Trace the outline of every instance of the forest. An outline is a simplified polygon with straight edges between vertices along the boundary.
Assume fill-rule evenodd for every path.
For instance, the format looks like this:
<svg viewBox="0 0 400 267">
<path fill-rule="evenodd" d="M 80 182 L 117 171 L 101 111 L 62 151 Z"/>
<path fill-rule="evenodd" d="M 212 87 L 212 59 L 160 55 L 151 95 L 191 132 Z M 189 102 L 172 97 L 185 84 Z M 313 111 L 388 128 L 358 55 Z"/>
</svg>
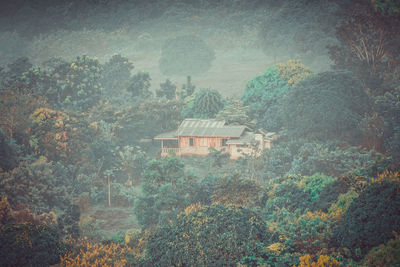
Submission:
<svg viewBox="0 0 400 267">
<path fill-rule="evenodd" d="M 220 0 L 70 0 L 12 0 L 1 3 L 0 17 L 0 266 L 277 266 L 322 267 L 355 266 L 400 266 L 400 0 Z M 254 131 L 261 129 L 278 134 L 271 148 L 233 160 L 222 150 L 210 149 L 207 156 L 161 156 L 161 144 L 153 137 L 177 129 L 183 120 L 189 118 L 223 120 L 229 125 L 243 125 Z"/>
</svg>

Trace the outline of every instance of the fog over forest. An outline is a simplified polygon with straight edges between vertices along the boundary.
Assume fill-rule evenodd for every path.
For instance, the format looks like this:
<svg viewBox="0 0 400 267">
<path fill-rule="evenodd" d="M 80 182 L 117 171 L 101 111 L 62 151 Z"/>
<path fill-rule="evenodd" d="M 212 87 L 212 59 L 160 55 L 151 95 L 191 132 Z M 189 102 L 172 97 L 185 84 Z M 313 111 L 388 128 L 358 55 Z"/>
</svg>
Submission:
<svg viewBox="0 0 400 267">
<path fill-rule="evenodd" d="M 199 87 L 217 87 L 225 96 L 232 96 L 243 93 L 246 82 L 256 74 L 261 73 L 270 65 L 290 59 L 300 59 L 315 72 L 328 70 L 332 65 L 325 45 L 337 43 L 334 27 L 338 21 L 338 4 L 328 0 L 299 2 L 295 1 L 263 3 L 263 1 L 230 1 L 226 4 L 210 1 L 67 1 L 12 1 L 3 8 L 0 24 L 1 35 L 0 63 L 4 64 L 18 57 L 27 56 L 32 63 L 41 65 L 50 58 L 57 57 L 69 60 L 84 54 L 98 58 L 102 62 L 109 60 L 113 54 L 120 54 L 131 60 L 136 68 L 151 73 L 153 89 L 168 77 L 179 84 L 185 82 L 185 76 L 179 75 L 168 76 L 160 72 L 158 64 L 163 43 L 167 40 L 184 35 L 194 35 L 200 38 L 215 51 L 215 57 L 209 70 L 194 77 Z"/>
<path fill-rule="evenodd" d="M 400 0 L 125 0 L 3 0 L 0 4 L 0 266 L 368 266 L 400 266 Z"/>
</svg>

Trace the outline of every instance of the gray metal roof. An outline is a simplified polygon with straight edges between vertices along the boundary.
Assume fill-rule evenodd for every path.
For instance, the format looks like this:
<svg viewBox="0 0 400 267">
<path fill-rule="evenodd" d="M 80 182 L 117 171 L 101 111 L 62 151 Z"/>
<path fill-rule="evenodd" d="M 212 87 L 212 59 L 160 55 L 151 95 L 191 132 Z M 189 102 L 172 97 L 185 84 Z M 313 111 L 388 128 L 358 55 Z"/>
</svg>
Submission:
<svg viewBox="0 0 400 267">
<path fill-rule="evenodd" d="M 185 119 L 181 124 L 177 132 L 178 136 L 190 136 L 209 137 L 213 136 L 220 137 L 240 137 L 244 131 L 246 127 L 244 126 L 225 126 L 225 121 L 221 120 L 203 119 Z"/>
<path fill-rule="evenodd" d="M 254 143 L 255 141 L 254 132 L 244 132 L 242 136 L 241 136 L 237 139 L 231 139 L 226 142 L 228 144 L 245 144 Z"/>
</svg>

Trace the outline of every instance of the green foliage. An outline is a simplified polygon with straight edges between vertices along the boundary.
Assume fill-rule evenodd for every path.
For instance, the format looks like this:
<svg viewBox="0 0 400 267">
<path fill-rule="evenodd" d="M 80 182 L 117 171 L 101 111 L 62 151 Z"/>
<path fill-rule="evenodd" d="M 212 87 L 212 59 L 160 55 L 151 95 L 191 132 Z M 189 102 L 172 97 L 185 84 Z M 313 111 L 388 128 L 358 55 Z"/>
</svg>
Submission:
<svg viewBox="0 0 400 267">
<path fill-rule="evenodd" d="M 128 83 L 131 76 L 131 72 L 134 68 L 133 64 L 129 60 L 128 58 L 124 57 L 119 54 L 111 56 L 110 60 L 103 65 L 102 77 L 101 82 L 104 88 L 104 95 L 111 97 L 116 94 L 120 93 L 128 87 Z"/>
<path fill-rule="evenodd" d="M 257 205 L 259 200 L 259 196 L 261 192 L 261 186 L 251 179 L 241 178 L 237 173 L 236 175 L 223 177 L 215 181 L 215 183 L 212 197 L 213 203 L 219 203 L 225 205 L 236 205 L 244 207 L 251 207 Z"/>
<path fill-rule="evenodd" d="M 336 178 L 327 176 L 319 173 L 317 173 L 311 176 L 306 176 L 304 180 L 302 182 L 302 187 L 305 191 L 309 192 L 313 201 L 319 199 L 320 191 L 328 185 L 336 181 Z"/>
<path fill-rule="evenodd" d="M 150 90 L 149 89 L 151 84 L 150 83 L 151 79 L 149 73 L 145 72 L 138 72 L 132 76 L 129 82 L 129 84 L 127 88 L 127 91 L 131 93 L 133 97 L 135 97 L 141 99 L 145 99 L 151 96 L 152 94 Z"/>
<path fill-rule="evenodd" d="M 168 78 L 165 82 L 160 84 L 160 89 L 156 91 L 157 97 L 161 97 L 165 96 L 168 99 L 174 99 L 176 95 L 176 85 L 172 84 L 170 80 Z"/>
<path fill-rule="evenodd" d="M 195 93 L 193 98 L 187 103 L 182 112 L 184 117 L 189 118 L 215 118 L 216 114 L 224 107 L 224 103 L 223 99 L 221 95 L 217 90 L 211 89 L 201 89 Z"/>
<path fill-rule="evenodd" d="M 143 177 L 142 190 L 143 194 L 135 199 L 134 211 L 137 217 L 139 225 L 143 228 L 149 228 L 167 223 L 171 220 L 188 205 L 190 205 L 196 198 L 198 185 L 195 181 L 196 177 L 189 173 L 185 173 L 184 168 L 184 164 L 175 157 L 170 158 L 168 157 L 161 160 L 151 160 L 147 163 L 142 175 Z"/>
<path fill-rule="evenodd" d="M 154 233 L 150 235 L 147 247 L 147 251 L 149 264 L 156 266 L 182 265 L 189 266 L 230 266 L 235 265 L 242 257 L 246 256 L 257 255 L 258 243 L 268 244 L 274 241 L 274 237 L 267 229 L 262 219 L 255 213 L 251 211 L 240 207 L 230 206 L 225 206 L 218 204 L 210 206 L 202 206 L 197 204 L 187 207 L 184 212 L 180 213 L 177 218 L 176 222 L 157 229 Z"/>
<path fill-rule="evenodd" d="M 370 250 L 363 260 L 363 266 L 395 266 L 400 264 L 400 239 L 397 234 L 396 237 L 383 244 L 380 245 Z"/>
<path fill-rule="evenodd" d="M 364 175 L 372 175 L 371 170 L 375 165 L 380 156 L 381 155 L 372 150 L 366 151 L 354 146 L 349 146 L 341 149 L 336 142 L 306 142 L 297 151 L 292 162 L 289 173 L 296 174 L 311 175 L 317 172 L 320 172 L 328 175 L 335 176 L 344 174 L 354 169 L 364 170 Z"/>
<path fill-rule="evenodd" d="M 196 87 L 192 84 L 191 80 L 191 76 L 187 76 L 187 80 L 185 85 L 184 83 L 182 86 L 181 92 L 180 90 L 179 93 L 180 98 L 185 99 L 183 98 L 190 97 L 194 92 Z"/>
<path fill-rule="evenodd" d="M 102 66 L 96 58 L 91 58 L 85 55 L 81 57 L 77 57 L 70 65 L 66 64 L 58 66 L 51 75 L 57 83 L 57 86 L 51 88 L 52 92 L 48 93 L 47 97 L 50 102 L 57 107 L 61 107 L 68 108 L 80 111 L 85 111 L 94 105 L 99 101 L 103 91 L 103 88 L 101 83 L 102 73 Z"/>
<path fill-rule="evenodd" d="M 139 140 L 143 138 L 151 138 L 160 133 L 172 130 L 177 128 L 182 119 L 181 112 L 182 103 L 175 100 L 161 100 L 149 99 L 135 106 L 132 106 L 118 110 L 110 110 L 109 121 L 114 122 L 118 129 L 116 135 L 118 139 L 118 143 L 120 146 L 131 145 L 137 145 Z"/>
<path fill-rule="evenodd" d="M 51 160 L 64 160 L 65 162 L 79 164 L 81 157 L 81 153 L 84 148 L 88 146 L 88 136 L 84 134 L 87 126 L 86 122 L 82 117 L 71 112 L 63 112 L 59 110 L 54 110 L 46 108 L 39 108 L 32 113 L 29 117 L 32 121 L 32 125 L 29 142 L 30 146 L 36 153 L 47 157 Z"/>
<path fill-rule="evenodd" d="M 248 110 L 248 107 L 243 106 L 243 105 L 240 100 L 233 100 L 229 102 L 231 103 L 226 104 L 223 109 L 220 110 L 216 116 L 216 119 L 220 120 L 224 120 L 227 124 L 236 124 L 249 126 L 254 126 L 254 123 L 247 114 Z"/>
<path fill-rule="evenodd" d="M 393 13 L 399 13 L 400 11 L 400 2 L 395 0 L 384 1 L 382 0 L 374 0 L 376 1 L 371 1 L 375 9 L 379 9 L 382 13 L 392 14 Z"/>
<path fill-rule="evenodd" d="M 210 147 L 208 157 L 212 163 L 212 167 L 222 167 L 222 165 L 226 164 L 229 160 L 230 155 L 223 150 L 224 149 L 218 150 L 214 148 Z"/>
<path fill-rule="evenodd" d="M 40 107 L 46 105 L 40 97 L 36 97 L 31 94 L 20 93 L 14 92 L 17 91 L 13 88 L 7 88 L 0 93 L 0 125 L 3 135 L 11 142 L 15 141 L 19 145 L 27 146 L 26 138 L 27 140 L 29 138 L 28 134 L 32 123 L 29 117 L 30 114 Z"/>
<path fill-rule="evenodd" d="M 312 74 L 312 71 L 298 60 L 288 60 L 287 62 L 281 63 L 276 64 L 275 69 L 279 75 L 282 80 L 286 81 L 293 87 L 299 82 L 303 80 Z"/>
<path fill-rule="evenodd" d="M 325 72 L 314 75 L 300 82 L 291 90 L 287 94 L 282 102 L 282 121 L 284 126 L 288 129 L 291 136 L 298 138 L 299 136 L 311 139 L 318 139 L 322 140 L 337 139 L 351 141 L 355 142 L 356 138 L 361 134 L 358 126 L 369 106 L 369 100 L 358 81 L 348 74 L 340 72 Z"/>
<path fill-rule="evenodd" d="M 290 175 L 292 176 L 281 177 L 268 180 L 265 190 L 267 193 L 268 198 L 265 205 L 265 210 L 269 215 L 281 209 L 285 209 L 291 212 L 293 212 L 299 209 L 302 211 L 306 210 L 311 205 L 312 201 L 311 196 L 309 191 L 304 190 L 301 186 L 301 182 L 305 177 L 298 175 Z"/>
<path fill-rule="evenodd" d="M 274 114 L 270 111 L 282 96 L 286 92 L 291 88 L 288 82 L 282 79 L 276 70 L 274 66 L 267 69 L 263 75 L 255 77 L 247 83 L 243 98 L 243 104 L 249 107 L 249 113 L 251 118 L 257 120 L 260 125 L 270 130 L 278 130 L 280 122 L 275 120 Z"/>
<path fill-rule="evenodd" d="M 373 5 L 367 1 L 361 1 L 357 3 L 357 7 L 347 10 L 348 14 L 336 29 L 336 36 L 339 41 L 338 45 L 329 45 L 328 47 L 331 59 L 333 60 L 337 69 L 345 69 L 353 72 L 366 88 L 374 95 L 380 95 L 398 85 L 400 68 L 398 59 L 400 51 L 398 41 L 400 36 L 397 29 L 400 27 L 400 17 L 398 12 L 392 12 L 399 9 L 398 1 L 373 1 Z"/>
<path fill-rule="evenodd" d="M 4 171 L 8 171 L 16 167 L 18 163 L 20 154 L 21 154 L 21 147 L 16 144 L 14 140 L 10 140 L 6 139 L 0 127 L 0 172 Z"/>
<path fill-rule="evenodd" d="M 310 75 L 312 72 L 299 61 L 289 60 L 288 62 L 277 64 L 268 68 L 263 75 L 255 77 L 247 83 L 243 97 L 242 97 L 244 105 L 249 106 L 249 112 L 252 119 L 256 119 L 258 121 L 259 125 L 273 131 L 278 130 L 281 125 L 277 112 L 279 101 L 287 91 L 301 80 Z"/>
<path fill-rule="evenodd" d="M 350 205 L 353 201 L 355 199 L 359 196 L 355 190 L 351 189 L 345 193 L 341 194 L 337 197 L 337 201 L 331 205 L 329 209 L 329 213 L 335 212 L 335 211 L 339 210 L 343 213 L 346 213 Z"/>
<path fill-rule="evenodd" d="M 54 226 L 36 225 L 29 223 L 14 224 L 0 225 L 0 264 L 3 266 L 46 266 L 58 263 L 61 255 L 64 253 L 64 248 L 57 230 Z"/>
<path fill-rule="evenodd" d="M 127 181 L 125 182 L 132 183 L 138 183 L 141 179 L 141 174 L 145 167 L 147 160 L 147 154 L 139 147 L 125 146 L 119 149 L 117 161 L 119 166 L 118 169 L 125 175 L 127 175 Z"/>
<path fill-rule="evenodd" d="M 350 248 L 353 251 L 360 250 L 361 255 L 353 254 L 352 257 L 357 258 L 365 254 L 373 247 L 388 241 L 392 236 L 392 231 L 400 232 L 400 196 L 399 191 L 400 189 L 399 182 L 379 181 L 372 184 L 363 191 L 350 205 L 347 211 L 343 216 L 341 223 L 333 230 L 334 242 L 337 246 Z"/>
<path fill-rule="evenodd" d="M 400 90 L 398 89 L 391 92 L 387 92 L 382 96 L 378 96 L 375 100 L 375 110 L 382 116 L 384 121 L 383 132 L 383 141 L 385 150 L 393 159 L 395 165 L 400 163 L 400 116 L 397 114 L 400 114 Z"/>
<path fill-rule="evenodd" d="M 317 173 L 311 176 L 291 175 L 268 180 L 265 190 L 267 194 L 268 199 L 266 200 L 265 207 L 266 212 L 270 214 L 281 209 L 285 209 L 291 212 L 298 210 L 302 212 L 306 210 L 315 210 L 322 209 L 326 211 L 332 202 L 336 200 L 340 192 L 346 189 L 340 188 L 346 186 L 336 184 L 336 178 L 327 176 L 322 174 Z M 338 186 L 340 189 L 337 193 Z"/>
<path fill-rule="evenodd" d="M 80 218 L 81 214 L 79 206 L 72 204 L 66 207 L 61 215 L 57 218 L 57 222 L 61 233 L 63 237 L 70 237 L 76 238 L 80 236 L 80 234 L 81 230 L 79 226 Z"/>
<path fill-rule="evenodd" d="M 21 161 L 17 167 L 8 172 L 0 173 L 0 191 L 2 196 L 7 196 L 9 200 L 15 204 L 21 202 L 27 205 L 34 211 L 45 211 L 47 212 L 55 208 L 62 209 L 71 202 L 72 184 L 71 174 L 68 169 L 64 167 L 59 163 L 55 164 L 48 162 L 46 158 L 42 157 L 32 162 L 28 161 Z"/>
<path fill-rule="evenodd" d="M 159 61 L 160 70 L 166 75 L 193 75 L 202 73 L 208 70 L 211 66 L 211 64 L 215 56 L 213 49 L 208 46 L 205 41 L 198 37 L 193 35 L 186 35 L 166 40 L 161 49 L 161 57 Z"/>
<path fill-rule="evenodd" d="M 110 182 L 111 198 L 111 205 L 114 207 L 132 207 L 134 202 L 135 196 L 134 192 L 132 187 L 127 187 L 123 184 L 116 182 Z M 108 195 L 108 188 L 104 186 L 97 192 L 91 194 L 92 203 L 103 204 L 107 203 Z"/>
</svg>

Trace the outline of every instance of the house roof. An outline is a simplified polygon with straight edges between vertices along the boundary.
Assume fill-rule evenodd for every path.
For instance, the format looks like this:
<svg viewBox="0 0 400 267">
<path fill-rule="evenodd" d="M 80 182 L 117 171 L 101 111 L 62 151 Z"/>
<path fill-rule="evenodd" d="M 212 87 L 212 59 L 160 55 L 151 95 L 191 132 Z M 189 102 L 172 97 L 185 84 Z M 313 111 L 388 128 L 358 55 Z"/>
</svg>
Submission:
<svg viewBox="0 0 400 267">
<path fill-rule="evenodd" d="M 241 136 L 244 131 L 246 127 L 244 126 L 225 126 L 225 121 L 221 120 L 203 119 L 185 119 L 181 124 L 177 131 L 177 135 L 184 136 L 190 136 L 209 137 L 213 136 L 224 137 L 232 137 L 236 138 Z"/>
<path fill-rule="evenodd" d="M 174 130 L 169 132 L 163 133 L 162 133 L 154 137 L 154 140 L 177 140 L 178 138 L 176 134 L 177 130 Z"/>
<path fill-rule="evenodd" d="M 254 132 L 244 132 L 244 134 L 237 139 L 231 139 L 226 142 L 228 144 L 245 144 L 254 143 L 255 141 Z"/>
<path fill-rule="evenodd" d="M 177 130 L 172 131 L 160 134 L 154 137 L 155 140 L 176 140 L 180 136 L 186 136 L 209 137 L 225 137 L 238 138 L 242 135 L 246 128 L 247 127 L 242 125 L 232 126 L 226 126 L 225 121 L 221 120 L 207 119 L 185 119 L 181 124 Z"/>
</svg>

